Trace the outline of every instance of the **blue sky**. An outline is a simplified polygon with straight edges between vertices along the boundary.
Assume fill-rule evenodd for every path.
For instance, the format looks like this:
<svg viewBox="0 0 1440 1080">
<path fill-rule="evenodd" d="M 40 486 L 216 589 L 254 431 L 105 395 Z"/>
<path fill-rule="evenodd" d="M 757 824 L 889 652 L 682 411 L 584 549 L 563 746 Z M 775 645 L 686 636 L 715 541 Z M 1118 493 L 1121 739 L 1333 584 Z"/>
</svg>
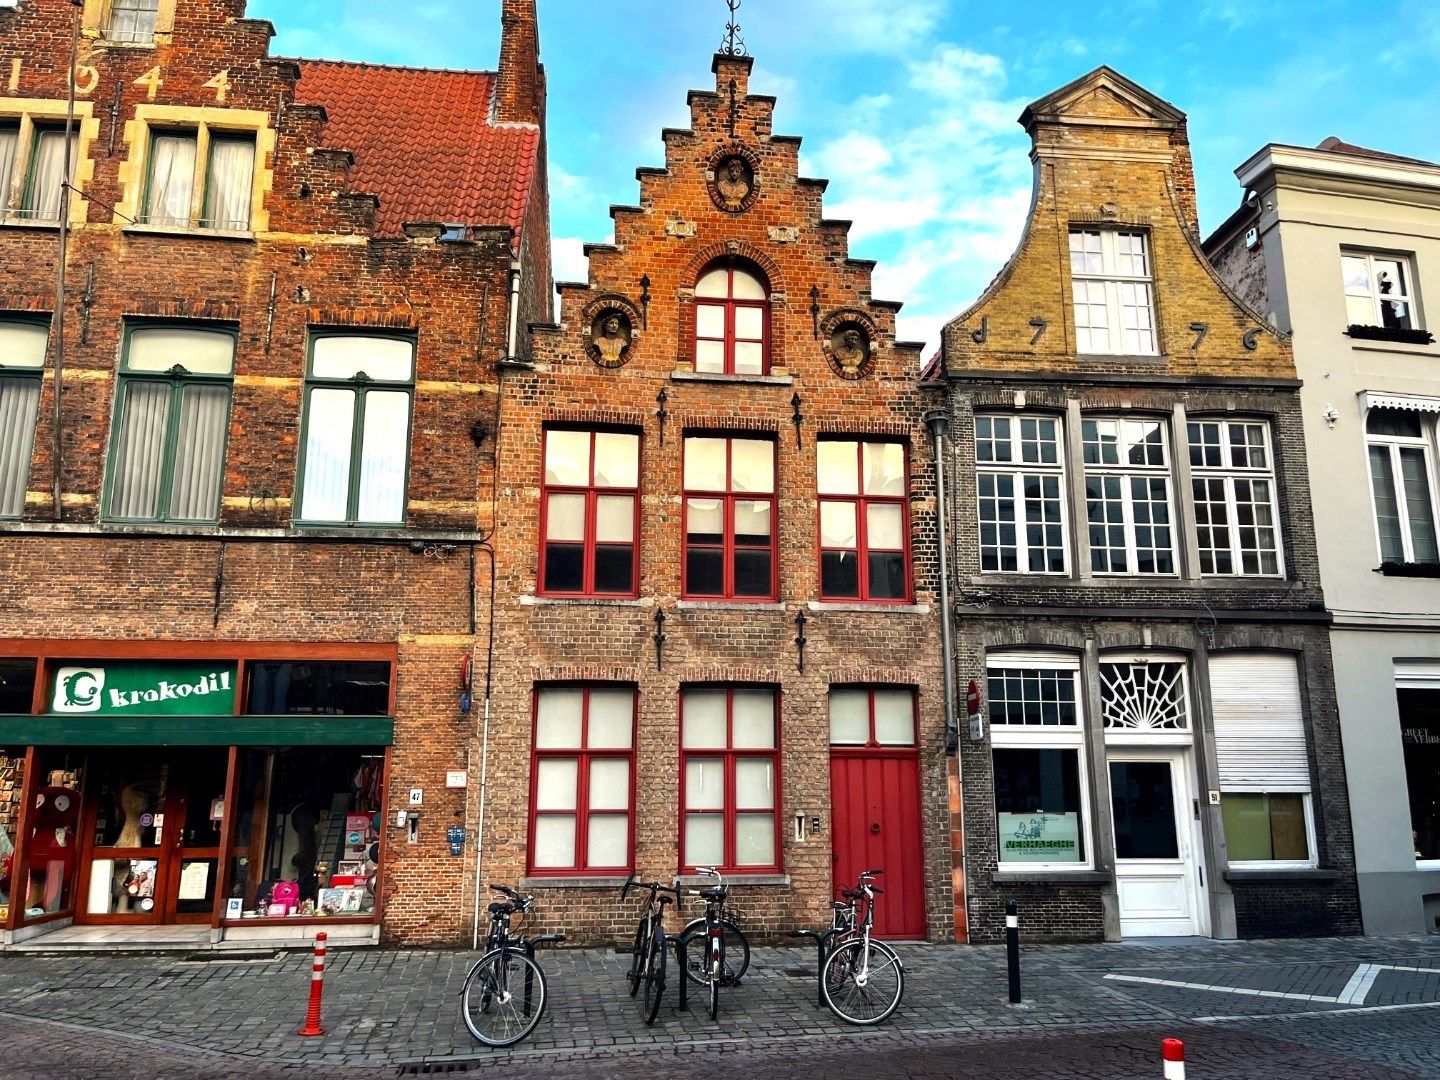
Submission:
<svg viewBox="0 0 1440 1080">
<path fill-rule="evenodd" d="M 1029 142 L 1015 121 L 1024 105 L 1104 62 L 1188 112 L 1203 228 L 1207 233 L 1239 203 L 1233 169 L 1267 141 L 1312 146 L 1328 135 L 1394 153 L 1440 161 L 1440 4 L 1433 0 L 1171 0 L 1009 0 L 744 0 L 739 13 L 746 45 L 756 58 L 753 90 L 778 95 L 776 132 L 803 136 L 804 173 L 829 178 L 827 216 L 853 219 L 852 254 L 877 259 L 876 296 L 905 301 L 900 336 L 937 345 L 939 327 L 977 296 L 1014 247 L 1030 197 Z M 549 141 L 557 277 L 584 280 L 580 244 L 610 237 L 609 204 L 636 202 L 635 166 L 662 164 L 661 128 L 688 124 L 685 91 L 713 86 L 709 60 L 721 42 L 726 15 L 724 0 L 539 0 L 542 50 L 550 82 Z M 363 0 L 251 0 L 248 13 L 276 23 L 276 54 L 492 70 L 497 60 L 500 0 L 417 0 L 393 7 Z"/>
</svg>

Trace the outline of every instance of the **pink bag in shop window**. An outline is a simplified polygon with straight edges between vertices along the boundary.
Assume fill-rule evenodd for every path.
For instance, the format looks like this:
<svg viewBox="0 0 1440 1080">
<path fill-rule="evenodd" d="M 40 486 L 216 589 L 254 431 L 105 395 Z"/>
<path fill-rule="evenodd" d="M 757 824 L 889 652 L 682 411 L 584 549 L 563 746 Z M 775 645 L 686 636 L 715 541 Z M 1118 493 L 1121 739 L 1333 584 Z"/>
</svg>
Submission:
<svg viewBox="0 0 1440 1080">
<path fill-rule="evenodd" d="M 293 914 L 297 910 L 299 902 L 299 886 L 298 881 L 278 881 L 272 888 L 268 914 L 272 916 Z"/>
</svg>

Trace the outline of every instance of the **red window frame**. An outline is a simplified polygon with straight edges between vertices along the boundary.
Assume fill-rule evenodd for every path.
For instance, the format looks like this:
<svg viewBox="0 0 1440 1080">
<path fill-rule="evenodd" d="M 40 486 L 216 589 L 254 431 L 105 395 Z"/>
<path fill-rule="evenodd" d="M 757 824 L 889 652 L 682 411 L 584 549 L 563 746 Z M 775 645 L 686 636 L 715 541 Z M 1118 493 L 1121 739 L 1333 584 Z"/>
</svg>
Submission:
<svg viewBox="0 0 1440 1080">
<path fill-rule="evenodd" d="M 909 446 L 901 440 L 836 437 L 821 439 L 822 443 L 854 445 L 856 450 L 855 471 L 857 493 L 852 495 L 819 492 L 818 451 L 816 484 L 817 500 L 816 536 L 820 556 L 818 568 L 819 594 L 822 601 L 885 604 L 909 604 L 913 597 L 911 529 L 909 514 Z M 864 449 L 866 445 L 900 446 L 903 457 L 903 491 L 899 496 L 874 495 L 865 493 Z M 826 503 L 854 504 L 856 517 L 856 548 L 826 547 L 821 522 Z M 898 597 L 873 597 L 869 557 L 872 551 L 901 554 L 904 583 L 902 595 Z M 872 505 L 890 505 L 899 507 L 901 520 L 901 547 L 872 548 L 868 534 L 868 508 Z M 825 591 L 824 558 L 826 554 L 853 552 L 856 559 L 857 595 L 830 594 Z"/>
<path fill-rule="evenodd" d="M 864 693 L 866 697 L 868 726 L 866 742 L 860 743 L 837 743 L 832 740 L 829 744 L 832 752 L 863 751 L 897 754 L 901 756 L 912 756 L 917 752 L 919 744 L 919 723 L 918 696 L 913 686 L 889 684 L 836 684 L 831 686 L 827 701 L 827 720 L 836 693 Z M 904 693 L 909 701 L 912 725 L 912 737 L 909 743 L 882 743 L 877 739 L 875 712 L 877 692 Z"/>
<path fill-rule="evenodd" d="M 713 271 L 722 270 L 726 273 L 726 295 L 722 297 L 695 297 L 695 339 L 692 354 L 692 364 L 695 371 L 700 372 L 699 344 L 702 340 L 722 342 L 724 359 L 722 371 L 707 373 L 742 374 L 751 375 L 755 372 L 737 372 L 735 368 L 735 347 L 737 341 L 748 343 L 758 342 L 761 347 L 761 375 L 768 375 L 771 369 L 770 358 L 771 319 L 770 286 L 765 276 L 753 264 L 731 262 L 709 265 L 696 279 L 697 283 Z M 738 338 L 736 327 L 736 311 L 743 308 L 758 309 L 762 314 L 761 338 Z M 702 307 L 722 308 L 724 313 L 724 327 L 723 338 L 700 334 L 700 311 Z M 755 280 L 766 295 L 760 301 L 735 297 L 734 279 L 737 271 Z"/>
<path fill-rule="evenodd" d="M 778 485 L 778 453 L 776 439 L 765 433 L 711 433 L 695 431 L 685 433 L 682 457 L 682 479 L 684 475 L 684 456 L 690 453 L 692 440 L 704 438 L 725 440 L 725 486 L 723 490 L 692 489 L 682 484 L 682 597 L 687 599 L 766 603 L 778 599 L 778 497 L 775 489 Z M 770 493 L 736 491 L 733 487 L 733 446 L 736 441 L 766 442 L 770 447 L 772 455 L 772 480 Z M 766 595 L 737 594 L 735 590 L 735 555 L 736 551 L 768 551 L 770 558 L 770 585 Z M 736 544 L 735 507 L 736 502 L 768 502 L 770 511 L 770 537 L 768 546 Z M 689 505 L 691 498 L 720 499 L 722 506 L 722 538 L 720 544 L 691 542 L 689 538 Z M 689 556 L 692 550 L 720 550 L 722 554 L 722 588 L 720 593 L 699 593 L 692 591 L 689 572 Z"/>
<path fill-rule="evenodd" d="M 781 691 L 776 687 L 737 685 L 689 685 L 681 688 L 679 696 L 680 791 L 679 820 L 679 872 L 692 874 L 698 864 L 691 860 L 686 849 L 686 818 L 688 814 L 687 767 L 690 759 L 721 759 L 724 770 L 724 791 L 720 813 L 723 819 L 723 862 L 713 867 L 725 874 L 769 874 L 782 872 L 783 854 L 780 810 L 782 801 L 781 758 Z M 686 694 L 704 691 L 724 691 L 726 698 L 726 746 L 722 748 L 702 748 L 686 749 L 684 735 Z M 762 691 L 771 694 L 775 745 L 771 748 L 734 748 L 734 693 Z M 736 864 L 736 816 L 745 813 L 770 813 L 775 825 L 774 843 L 775 861 L 771 865 Z M 735 763 L 739 760 L 767 760 L 771 762 L 774 792 L 773 805 L 769 807 L 739 807 L 736 803 Z M 716 814 L 715 809 L 697 809 L 696 814 Z"/>
<path fill-rule="evenodd" d="M 528 873 L 535 876 L 558 877 L 601 874 L 617 875 L 633 871 L 635 862 L 636 787 L 635 746 L 637 737 L 638 695 L 635 687 L 610 684 L 549 684 L 536 686 L 532 700 L 531 762 L 527 856 Z M 596 759 L 623 760 L 627 763 L 629 780 L 628 791 L 626 858 L 623 866 L 590 865 L 588 858 L 589 795 L 590 764 Z M 628 749 L 608 748 L 589 749 L 590 699 L 593 690 L 626 690 L 631 696 L 630 745 Z M 572 748 L 542 748 L 537 745 L 540 702 L 543 693 L 578 690 L 582 693 L 580 746 Z M 571 867 L 536 866 L 535 862 L 537 823 L 541 816 L 575 817 L 575 865 Z M 543 760 L 573 760 L 577 761 L 576 802 L 574 810 L 540 810 L 538 806 L 540 765 Z M 618 815 L 620 810 L 604 809 L 594 812 L 603 815 Z"/>
<path fill-rule="evenodd" d="M 545 427 L 542 434 L 541 489 L 539 524 L 539 562 L 537 568 L 537 591 L 540 595 L 562 597 L 638 598 L 640 583 L 640 504 L 639 483 L 643 461 L 643 439 L 638 431 L 619 429 L 563 427 Z M 550 496 L 555 494 L 582 495 L 585 499 L 582 576 L 582 587 L 578 590 L 553 589 L 547 583 L 547 551 L 551 542 L 548 537 Z M 629 496 L 632 500 L 633 518 L 631 548 L 631 589 L 627 591 L 598 590 L 595 585 L 596 549 L 623 545 L 597 541 L 597 507 L 600 496 Z M 596 486 L 595 478 L 596 437 L 602 434 L 632 435 L 636 440 L 636 487 Z M 548 479 L 550 433 L 562 431 L 589 435 L 588 483 L 584 485 L 551 484 Z"/>
</svg>

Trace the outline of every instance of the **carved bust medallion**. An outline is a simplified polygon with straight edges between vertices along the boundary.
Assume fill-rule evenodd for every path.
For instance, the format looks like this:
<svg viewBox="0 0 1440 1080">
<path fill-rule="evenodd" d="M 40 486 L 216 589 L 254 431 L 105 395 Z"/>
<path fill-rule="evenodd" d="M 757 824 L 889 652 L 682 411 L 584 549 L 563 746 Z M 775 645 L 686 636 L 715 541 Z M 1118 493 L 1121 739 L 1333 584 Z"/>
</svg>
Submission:
<svg viewBox="0 0 1440 1080">
<path fill-rule="evenodd" d="M 706 171 L 706 184 L 709 195 L 718 208 L 731 213 L 741 213 L 752 207 L 758 195 L 757 172 L 760 158 L 749 147 L 734 145 L 722 149 L 709 160 Z"/>
<path fill-rule="evenodd" d="M 856 380 L 866 377 L 872 369 L 873 348 L 870 328 L 857 317 L 850 317 L 848 312 L 827 319 L 824 328 L 823 348 L 833 370 L 843 379 Z"/>
<path fill-rule="evenodd" d="M 593 360 L 603 368 L 618 368 L 627 362 L 633 333 L 628 314 L 617 308 L 605 308 L 596 314 L 592 322 L 590 341 Z"/>
</svg>

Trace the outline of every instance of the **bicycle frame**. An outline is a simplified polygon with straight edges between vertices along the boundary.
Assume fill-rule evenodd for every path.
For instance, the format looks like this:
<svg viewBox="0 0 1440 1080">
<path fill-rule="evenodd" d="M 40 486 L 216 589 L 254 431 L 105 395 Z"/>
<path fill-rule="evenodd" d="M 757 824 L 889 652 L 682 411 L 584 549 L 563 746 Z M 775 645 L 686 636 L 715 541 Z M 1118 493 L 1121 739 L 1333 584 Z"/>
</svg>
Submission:
<svg viewBox="0 0 1440 1080">
<path fill-rule="evenodd" d="M 722 922 L 727 891 L 721 874 L 713 868 L 697 867 L 697 873 L 715 877 L 717 881 L 716 889 L 722 890 L 722 895 L 716 899 L 706 898 L 706 909 L 704 917 L 706 981 L 716 980 L 724 966 L 725 946 Z M 678 1007 L 680 1011 L 688 1011 L 688 978 L 684 977 L 688 966 L 688 951 L 693 932 L 676 939 L 677 957 L 681 970 Z"/>
</svg>

